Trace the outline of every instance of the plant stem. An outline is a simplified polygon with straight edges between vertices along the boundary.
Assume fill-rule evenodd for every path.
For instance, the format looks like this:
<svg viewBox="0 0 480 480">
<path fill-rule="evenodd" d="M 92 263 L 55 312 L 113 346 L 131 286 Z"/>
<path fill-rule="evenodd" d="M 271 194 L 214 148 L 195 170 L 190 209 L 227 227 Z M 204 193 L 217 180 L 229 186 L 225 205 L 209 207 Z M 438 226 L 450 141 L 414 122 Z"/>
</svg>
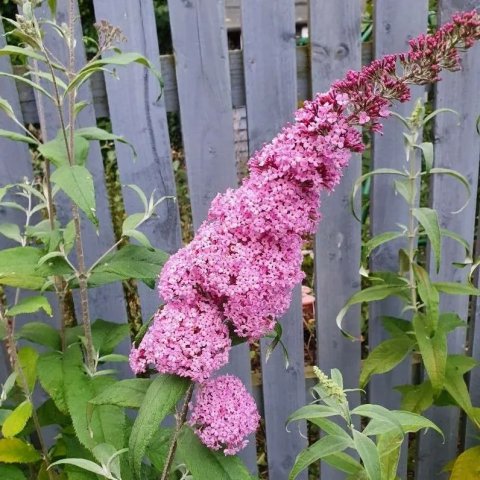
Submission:
<svg viewBox="0 0 480 480">
<path fill-rule="evenodd" d="M 172 438 L 162 474 L 160 480 L 167 480 L 174 457 L 176 450 L 177 445 L 178 437 L 187 417 L 189 404 L 192 397 L 195 384 L 191 383 L 186 393 L 185 401 L 181 411 L 179 415 L 177 415 L 176 427 Z"/>
<path fill-rule="evenodd" d="M 65 331 L 67 326 L 73 326 L 76 324 L 75 317 L 75 310 L 73 304 L 73 299 L 72 294 L 68 295 L 69 291 L 68 286 L 63 277 L 55 275 L 54 279 L 55 289 L 57 294 L 61 313 L 60 326 L 60 332 L 62 351 L 65 351 L 66 345 L 66 336 Z M 47 201 L 47 212 L 50 228 L 53 232 L 55 228 L 55 209 L 52 191 L 51 180 L 50 161 L 44 157 L 44 178 L 43 178 L 45 194 Z M 48 141 L 48 134 L 46 128 L 46 116 L 42 97 L 38 95 L 36 100 L 39 119 L 42 142 L 45 143 Z M 34 70 L 34 76 L 37 83 L 40 83 L 40 77 L 38 76 L 39 68 L 38 63 L 35 59 L 33 62 Z"/>
<path fill-rule="evenodd" d="M 48 469 L 50 462 L 48 451 L 36 410 L 33 405 L 33 398 L 24 372 L 22 368 L 18 357 L 15 338 L 14 334 L 15 330 L 15 317 L 11 317 L 6 314 L 2 303 L 0 301 L 0 320 L 5 323 L 7 334 L 6 340 L 8 356 L 9 357 L 12 370 L 16 373 L 21 383 L 22 390 L 26 398 L 32 406 L 32 418 L 44 460 L 47 470 L 48 478 L 51 480 L 55 480 L 55 476 L 54 472 Z M 15 298 L 15 304 L 19 303 L 18 302 L 20 290 L 17 288 Z"/>
<path fill-rule="evenodd" d="M 406 150 L 406 160 L 409 165 L 409 176 L 408 178 L 410 190 L 409 209 L 408 232 L 407 231 L 408 243 L 409 272 L 409 284 L 411 300 L 411 305 L 415 312 L 418 310 L 417 305 L 417 291 L 414 271 L 413 267 L 416 251 L 416 247 L 418 240 L 417 236 L 416 221 L 413 212 L 416 207 L 416 187 L 417 177 L 415 156 L 414 148 L 409 144 Z M 418 131 L 416 130 L 412 132 L 415 144 L 418 136 Z"/>
</svg>

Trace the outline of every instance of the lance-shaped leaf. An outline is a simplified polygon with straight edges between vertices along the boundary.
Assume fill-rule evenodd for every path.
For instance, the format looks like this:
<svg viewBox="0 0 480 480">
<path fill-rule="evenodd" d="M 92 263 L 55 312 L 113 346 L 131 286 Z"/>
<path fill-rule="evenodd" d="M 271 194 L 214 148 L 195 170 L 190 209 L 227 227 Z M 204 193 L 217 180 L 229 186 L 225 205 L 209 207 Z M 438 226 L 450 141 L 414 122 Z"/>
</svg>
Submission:
<svg viewBox="0 0 480 480">
<path fill-rule="evenodd" d="M 37 312 L 40 310 L 42 310 L 50 316 L 52 316 L 52 309 L 46 297 L 39 295 L 37 296 L 27 297 L 18 302 L 16 305 L 8 309 L 8 316 L 14 316 L 22 314 L 28 314 Z"/>
<path fill-rule="evenodd" d="M 159 375 L 152 382 L 147 391 L 132 429 L 129 442 L 129 461 L 137 478 L 141 478 L 141 464 L 151 439 L 165 417 L 172 412 L 178 401 L 184 396 L 189 384 L 188 380 L 177 376 L 169 375 Z"/>
<path fill-rule="evenodd" d="M 469 295 L 480 296 L 480 289 L 475 288 L 472 284 L 465 284 L 454 282 L 433 282 L 432 284 L 439 292 L 452 295 Z"/>
<path fill-rule="evenodd" d="M 87 217 L 94 225 L 98 225 L 98 220 L 96 216 L 96 205 L 93 178 L 90 173 L 85 167 L 77 165 L 72 166 L 65 165 L 58 168 L 52 173 L 51 178 L 52 182 L 62 189 L 79 208 L 85 213 Z"/>
<path fill-rule="evenodd" d="M 25 400 L 17 406 L 5 420 L 2 426 L 2 435 L 6 438 L 13 437 L 17 435 L 22 432 L 31 416 L 33 411 L 33 407 L 31 402 L 29 400 Z"/>
<path fill-rule="evenodd" d="M 361 432 L 353 429 L 353 436 L 355 447 L 363 463 L 365 469 L 368 475 L 369 480 L 382 480 L 379 454 L 376 445 L 371 439 Z"/>
<path fill-rule="evenodd" d="M 425 317 L 422 313 L 416 313 L 413 317 L 412 321 L 417 341 L 424 365 L 432 385 L 434 395 L 438 395 L 444 386 L 447 357 L 447 336 L 445 331 L 438 329 L 433 333 Z"/>
<path fill-rule="evenodd" d="M 86 127 L 84 128 L 77 129 L 75 133 L 79 136 L 89 141 L 115 141 L 127 145 L 131 148 L 133 154 L 134 160 L 138 157 L 135 149 L 133 145 L 129 142 L 122 136 L 116 135 L 109 132 L 103 129 L 96 127 Z"/>
<path fill-rule="evenodd" d="M 387 168 L 380 168 L 373 171 L 367 173 L 359 177 L 355 182 L 352 191 L 350 199 L 350 203 L 354 217 L 359 221 L 361 221 L 357 215 L 354 206 L 354 201 L 357 193 L 359 189 L 366 180 L 375 175 L 386 175 L 384 174 L 396 175 L 404 177 L 409 177 L 406 173 L 395 169 Z"/>
<path fill-rule="evenodd" d="M 325 457 L 342 451 L 352 446 L 352 439 L 347 440 L 344 436 L 329 435 L 322 438 L 307 448 L 300 452 L 295 461 L 295 463 L 288 477 L 289 480 L 294 480 L 299 474 L 303 470 L 313 463 Z"/>
<path fill-rule="evenodd" d="M 426 326 L 432 333 L 436 331 L 438 325 L 439 313 L 439 303 L 440 299 L 438 290 L 434 287 L 426 270 L 416 264 L 413 264 L 413 268 L 416 280 L 417 280 L 417 287 L 418 293 L 425 307 L 425 314 L 424 319 Z"/>
<path fill-rule="evenodd" d="M 437 212 L 432 209 L 423 207 L 421 208 L 413 208 L 412 213 L 422 226 L 430 241 L 435 260 L 436 270 L 439 272 L 441 255 L 440 256 L 441 240 L 441 235 Z"/>
<path fill-rule="evenodd" d="M 460 213 L 467 205 L 471 196 L 471 189 L 470 184 L 465 176 L 455 170 L 450 169 L 441 167 L 435 167 L 428 172 L 431 174 L 441 174 L 450 176 L 455 179 L 459 181 L 465 188 L 467 192 L 467 198 L 465 202 L 459 209 L 452 212 L 454 214 Z"/>
<path fill-rule="evenodd" d="M 372 251 L 383 244 L 394 240 L 400 238 L 404 236 L 404 232 L 394 231 L 389 231 L 375 236 L 365 243 L 363 252 L 364 263 L 370 255 Z"/>
<path fill-rule="evenodd" d="M 42 458 L 39 452 L 31 445 L 17 438 L 4 438 L 0 440 L 0 462 L 9 463 L 31 463 L 39 461 Z"/>
<path fill-rule="evenodd" d="M 386 340 L 375 347 L 364 361 L 362 365 L 359 382 L 360 388 L 364 388 L 369 381 L 371 376 L 375 374 L 385 373 L 391 370 L 401 363 L 413 349 L 416 343 L 412 337 L 402 334 L 390 339 Z"/>
<path fill-rule="evenodd" d="M 478 479 L 480 468 L 480 446 L 476 446 L 469 449 L 460 454 L 455 461 L 450 478 L 450 480 L 474 480 Z"/>
<path fill-rule="evenodd" d="M 135 63 L 142 65 L 149 69 L 154 75 L 158 79 L 161 89 L 163 85 L 162 79 L 160 74 L 149 60 L 142 55 L 134 52 L 129 52 L 127 53 L 119 53 L 87 63 L 75 76 L 68 86 L 64 94 L 66 96 L 71 91 L 77 89 L 89 78 L 97 71 L 101 71 L 110 72 L 106 67 L 126 66 Z"/>
<path fill-rule="evenodd" d="M 251 475 L 238 456 L 227 456 L 220 452 L 213 451 L 204 446 L 190 428 L 184 426 L 179 436 L 177 450 L 178 456 L 181 462 L 185 464 L 195 479 L 201 480 L 205 479 L 240 480 L 251 480 Z"/>
<path fill-rule="evenodd" d="M 60 131 L 56 137 L 52 140 L 39 146 L 38 150 L 42 155 L 44 157 L 54 164 L 57 168 L 69 165 L 69 161 L 66 144 L 63 136 Z M 77 165 L 84 166 L 88 158 L 89 146 L 89 142 L 84 138 L 76 133 L 75 135 L 74 150 L 74 164 Z"/>
<path fill-rule="evenodd" d="M 116 405 L 131 408 L 140 408 L 143 402 L 146 393 L 152 382 L 152 380 L 144 378 L 136 378 L 134 379 L 128 379 L 117 382 L 111 386 L 106 388 L 101 394 L 90 400 L 90 403 L 97 405 Z"/>
<path fill-rule="evenodd" d="M 10 140 L 20 142 L 27 143 L 33 145 L 37 145 L 38 143 L 36 140 L 26 135 L 21 134 L 17 132 L 7 130 L 3 129 L 0 129 L 0 137 L 6 138 Z"/>
<path fill-rule="evenodd" d="M 369 287 L 354 294 L 347 302 L 338 314 L 336 318 L 336 322 L 338 326 L 346 336 L 352 339 L 356 338 L 342 328 L 342 322 L 349 308 L 354 305 L 361 303 L 382 300 L 390 296 L 394 295 L 398 296 L 404 292 L 407 291 L 408 287 L 399 285 L 374 285 L 376 286 Z"/>
</svg>

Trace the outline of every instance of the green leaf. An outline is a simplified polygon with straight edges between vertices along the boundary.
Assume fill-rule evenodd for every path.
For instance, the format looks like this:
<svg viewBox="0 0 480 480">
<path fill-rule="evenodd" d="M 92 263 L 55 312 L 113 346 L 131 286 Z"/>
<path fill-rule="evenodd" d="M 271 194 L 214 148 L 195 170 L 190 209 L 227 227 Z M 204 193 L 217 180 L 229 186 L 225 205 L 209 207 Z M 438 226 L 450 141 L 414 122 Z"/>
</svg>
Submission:
<svg viewBox="0 0 480 480">
<path fill-rule="evenodd" d="M 213 479 L 224 480 L 251 480 L 251 475 L 238 456 L 226 456 L 221 453 L 214 452 L 203 445 L 198 438 L 189 427 L 184 426 L 181 431 L 179 436 L 177 448 L 177 454 L 181 462 L 185 464 L 195 480 L 209 480 Z"/>
<path fill-rule="evenodd" d="M 328 464 L 336 469 L 351 475 L 356 479 L 360 478 L 359 475 L 364 470 L 361 464 L 355 460 L 349 455 L 343 452 L 337 452 L 337 453 L 323 457 L 321 461 Z"/>
<path fill-rule="evenodd" d="M 0 56 L 11 55 L 20 56 L 30 58 L 41 62 L 45 62 L 45 57 L 42 55 L 27 47 L 25 48 L 11 45 L 7 45 L 0 49 Z"/>
<path fill-rule="evenodd" d="M 27 143 L 33 145 L 37 145 L 38 143 L 35 139 L 26 135 L 21 134 L 17 132 L 7 130 L 3 129 L 0 129 L 0 137 L 2 138 L 6 138 L 13 141 Z"/>
<path fill-rule="evenodd" d="M 128 231 L 133 230 L 139 226 L 145 218 L 145 214 L 143 213 L 137 213 L 127 216 L 125 219 L 122 226 L 122 232 L 125 236 L 125 232 Z"/>
<path fill-rule="evenodd" d="M 390 285 L 374 285 L 376 286 L 369 287 L 354 294 L 347 302 L 338 314 L 336 318 L 336 323 L 345 335 L 353 339 L 356 338 L 343 330 L 342 323 L 344 317 L 350 307 L 359 303 L 376 301 L 381 300 L 393 295 L 398 295 L 407 290 L 408 286 Z"/>
<path fill-rule="evenodd" d="M 428 380 L 418 385 L 403 385 L 395 387 L 395 389 L 401 392 L 402 396 L 401 409 L 419 414 L 428 409 L 433 404 L 434 398 L 434 393 L 430 381 Z"/>
<path fill-rule="evenodd" d="M 61 352 L 49 352 L 41 355 L 38 360 L 37 367 L 37 374 L 42 387 L 52 399 L 59 410 L 64 414 L 68 413 L 67 403 L 65 398 L 63 372 L 62 363 L 63 365 L 63 356 Z"/>
<path fill-rule="evenodd" d="M 409 177 L 406 173 L 395 169 L 385 168 L 380 168 L 373 171 L 367 173 L 359 177 L 356 181 L 353 187 L 351 196 L 350 203 L 354 217 L 359 221 L 361 221 L 357 215 L 355 211 L 354 204 L 354 200 L 359 189 L 366 180 L 374 175 L 383 174 L 400 175 L 398 176 Z"/>
<path fill-rule="evenodd" d="M 415 340 L 403 334 L 402 334 L 381 343 L 371 351 L 367 358 L 363 362 L 360 375 L 359 384 L 360 388 L 364 388 L 369 381 L 372 375 L 388 372 L 394 368 L 405 359 L 412 350 L 415 345 Z"/>
<path fill-rule="evenodd" d="M 26 78 L 22 76 L 1 71 L 0 72 L 0 77 L 6 77 L 14 80 L 17 82 L 23 83 L 27 85 L 38 92 L 47 97 L 50 101 L 55 102 L 55 99 L 50 95 L 48 91 L 44 89 L 41 85 Z M 4 49 L 0 49 L 0 56 L 1 54 Z"/>
<path fill-rule="evenodd" d="M 123 137 L 113 134 L 103 129 L 96 127 L 87 127 L 85 128 L 81 128 L 76 130 L 76 135 L 78 135 L 89 141 L 115 141 L 127 145 L 131 148 L 133 155 L 134 159 L 138 158 L 134 146 Z"/>
<path fill-rule="evenodd" d="M 471 196 L 471 188 L 467 178 L 460 173 L 454 170 L 446 168 L 441 168 L 437 167 L 432 169 L 428 172 L 431 174 L 441 174 L 450 176 L 454 178 L 460 182 L 464 186 L 467 191 L 467 199 L 463 206 L 457 210 L 452 212 L 454 214 L 460 213 L 467 205 Z"/>
<path fill-rule="evenodd" d="M 289 416 L 287 420 L 287 425 L 293 421 L 304 420 L 304 419 L 309 420 L 334 416 L 341 414 L 337 409 L 329 406 L 312 404 L 302 407 Z"/>
<path fill-rule="evenodd" d="M 350 443 L 350 448 L 353 448 L 353 440 L 343 428 L 339 425 L 333 421 L 326 418 L 316 417 L 310 417 L 309 421 L 320 428 L 324 432 L 329 435 L 345 437 L 343 438 L 347 439 Z"/>
<path fill-rule="evenodd" d="M 23 239 L 18 225 L 9 223 L 3 223 L 1 224 L 0 225 L 0 234 L 4 236 L 9 239 L 13 240 L 19 243 L 22 243 Z"/>
<path fill-rule="evenodd" d="M 400 318 L 389 316 L 382 316 L 381 321 L 386 331 L 392 336 L 403 336 L 407 333 L 409 333 L 413 331 L 411 322 L 407 320 Z"/>
<path fill-rule="evenodd" d="M 12 106 L 11 105 L 5 98 L 0 97 L 0 110 L 1 110 L 11 119 L 16 120 L 16 116 Z"/>
<path fill-rule="evenodd" d="M 469 258 L 473 257 L 472 256 L 472 251 L 469 243 L 461 236 L 455 232 L 447 229 L 441 229 L 441 235 L 444 236 L 448 237 L 454 240 L 464 247 L 465 248 L 466 256 Z"/>
<path fill-rule="evenodd" d="M 0 462 L 9 463 L 31 463 L 39 461 L 41 457 L 40 453 L 36 451 L 33 446 L 17 438 L 5 438 L 0 440 Z"/>
<path fill-rule="evenodd" d="M 163 472 L 163 470 L 170 446 L 170 443 L 173 432 L 173 428 L 168 428 L 160 427 L 157 431 L 153 437 L 147 449 L 147 456 L 150 461 L 157 471 Z"/>
<path fill-rule="evenodd" d="M 90 173 L 85 167 L 77 165 L 72 166 L 64 165 L 55 170 L 51 176 L 51 180 L 69 196 L 72 201 L 83 211 L 92 223 L 98 226 L 98 220 L 95 213 L 96 209 L 94 186 L 93 179 Z"/>
<path fill-rule="evenodd" d="M 398 433 L 403 435 L 403 431 L 402 427 L 395 414 L 386 408 L 379 405 L 369 404 L 363 404 L 351 410 L 351 415 L 357 415 L 384 422 L 389 423 L 392 430 L 396 430 Z"/>
<path fill-rule="evenodd" d="M 397 472 L 400 455 L 400 449 L 403 442 L 403 436 L 397 432 L 389 432 L 379 436 L 377 439 L 377 448 L 380 460 L 381 474 L 382 480 L 397 480 Z"/>
<path fill-rule="evenodd" d="M 11 465 L 4 464 L 0 464 L 0 478 L 7 480 L 26 480 L 26 478 L 23 472 L 18 467 Z"/>
<path fill-rule="evenodd" d="M 430 142 L 424 142 L 422 143 L 414 146 L 422 151 L 425 162 L 425 167 L 426 172 L 430 172 L 433 166 L 433 161 L 434 155 L 433 144 Z"/>
<path fill-rule="evenodd" d="M 355 447 L 362 461 L 369 478 L 369 480 L 382 480 L 379 454 L 375 444 L 371 439 L 362 433 L 355 430 L 353 430 L 353 436 Z"/>
<path fill-rule="evenodd" d="M 66 459 L 62 459 L 55 462 L 50 465 L 53 466 L 63 464 L 73 465 L 98 475 L 102 476 L 104 478 L 111 479 L 114 477 L 106 476 L 105 470 L 99 465 L 92 461 L 79 458 L 68 458 Z"/>
<path fill-rule="evenodd" d="M 296 458 L 295 463 L 289 475 L 288 480 L 294 480 L 298 476 L 300 472 L 307 468 L 311 464 L 325 457 L 341 452 L 350 446 L 352 444 L 343 437 L 331 435 L 323 437 L 307 448 L 301 451 Z"/>
<path fill-rule="evenodd" d="M 136 476 L 140 479 L 141 469 L 141 464 L 148 445 L 155 432 L 164 418 L 172 411 L 177 403 L 185 394 L 190 382 L 183 378 L 171 375 L 159 375 L 152 382 L 147 391 L 132 429 L 129 442 L 129 462 L 133 469 Z"/>
<path fill-rule="evenodd" d="M 422 226 L 430 241 L 431 247 L 435 258 L 436 270 L 438 272 L 440 268 L 440 262 L 441 256 L 440 252 L 441 246 L 441 239 L 440 228 L 438 220 L 438 215 L 436 211 L 429 208 L 423 207 L 421 208 L 416 208 L 412 209 L 412 213 Z"/>
<path fill-rule="evenodd" d="M 65 93 L 66 96 L 72 90 L 77 89 L 93 74 L 98 71 L 109 71 L 104 68 L 106 66 L 126 66 L 133 63 L 137 63 L 146 67 L 152 72 L 159 82 L 160 86 L 162 86 L 162 81 L 160 73 L 158 72 L 150 61 L 142 55 L 134 52 L 130 52 L 126 53 L 120 53 L 90 62 L 81 69 L 70 83 Z"/>
<path fill-rule="evenodd" d="M 425 306 L 425 315 L 423 319 L 425 321 L 427 329 L 431 332 L 435 332 L 438 326 L 439 312 L 439 302 L 440 300 L 438 292 L 432 284 L 429 276 L 425 269 L 416 264 L 412 265 L 417 282 L 417 287 L 418 293 Z"/>
<path fill-rule="evenodd" d="M 465 412 L 476 426 L 480 429 L 480 424 L 476 414 L 476 412 L 472 405 L 470 395 L 467 386 L 463 375 L 479 364 L 475 359 L 461 355 L 448 355 L 447 362 L 444 387 L 455 401 Z"/>
<path fill-rule="evenodd" d="M 36 296 L 27 297 L 21 300 L 14 306 L 8 310 L 8 316 L 14 316 L 22 314 L 29 314 L 39 312 L 37 311 L 42 310 L 50 316 L 52 316 L 52 309 L 46 297 L 40 295 Z"/>
<path fill-rule="evenodd" d="M 445 381 L 445 373 L 447 358 L 447 337 L 445 332 L 440 329 L 433 334 L 426 320 L 424 315 L 420 313 L 416 313 L 413 317 L 412 321 L 417 341 L 422 358 L 423 363 L 430 379 L 434 395 L 438 395 L 443 388 Z"/>
<path fill-rule="evenodd" d="M 368 258 L 373 250 L 383 244 L 402 237 L 405 235 L 401 232 L 395 231 L 391 231 L 389 232 L 385 232 L 374 237 L 369 240 L 365 245 L 363 254 L 365 259 Z"/>
<path fill-rule="evenodd" d="M 128 324 L 122 324 L 106 321 L 98 318 L 92 325 L 92 333 L 95 349 L 103 355 L 112 353 L 115 348 L 129 335 L 129 328 Z"/>
<path fill-rule="evenodd" d="M 42 156 L 47 159 L 58 168 L 64 166 L 69 166 L 69 160 L 65 140 L 62 133 L 60 131 L 54 139 L 39 146 L 38 149 Z M 74 151 L 75 151 L 74 165 L 84 166 L 87 160 L 90 146 L 88 141 L 77 133 L 75 133 Z"/>
<path fill-rule="evenodd" d="M 30 347 L 23 347 L 18 350 L 18 360 L 29 389 L 31 391 L 33 391 L 36 381 L 37 376 L 36 371 L 38 358 L 39 356 L 36 350 Z M 16 381 L 20 388 L 23 388 L 22 382 L 18 376 Z"/>
<path fill-rule="evenodd" d="M 36 266 L 43 253 L 40 249 L 32 247 L 16 247 L 8 249 L 0 250 L 0 284 L 27 289 L 40 289 L 45 282 L 45 278 L 36 270 Z"/>
<path fill-rule="evenodd" d="M 2 433 L 5 438 L 13 437 L 22 432 L 26 425 L 32 414 L 33 409 L 32 404 L 29 400 L 25 400 L 17 406 L 5 420 L 2 426 Z"/>
<path fill-rule="evenodd" d="M 459 117 L 459 115 L 456 111 L 449 108 L 439 108 L 434 111 L 425 117 L 423 121 L 422 126 L 424 126 L 429 122 L 436 116 L 441 113 L 448 112 L 448 113 L 452 113 Z"/>
<path fill-rule="evenodd" d="M 449 480 L 478 480 L 480 473 L 480 445 L 469 449 L 460 454 L 455 461 L 451 475 Z"/>
<path fill-rule="evenodd" d="M 83 363 L 82 354 L 79 345 L 72 345 L 65 351 L 63 365 L 64 390 L 67 405 L 77 437 L 83 445 L 90 449 L 101 443 L 108 443 L 119 449 L 124 448 L 125 432 L 125 415 L 120 407 L 108 405 L 99 406 L 94 408 L 89 419 L 87 415 L 87 408 L 90 400 L 112 385 L 116 381 L 109 377 L 103 376 L 90 378 L 86 374 Z"/>
<path fill-rule="evenodd" d="M 409 178 L 399 180 L 395 180 L 394 185 L 395 191 L 401 195 L 406 201 L 410 203 L 412 198 L 415 198 L 417 188 L 416 183 L 412 183 Z"/>
<path fill-rule="evenodd" d="M 101 280 L 102 282 L 108 283 L 126 279 L 156 279 L 161 269 L 168 258 L 168 254 L 158 249 L 150 249 L 137 245 L 128 245 L 107 256 L 104 260 L 93 269 L 89 281 L 94 285 Z"/>
<path fill-rule="evenodd" d="M 52 17 L 55 17 L 57 9 L 57 0 L 48 0 L 48 4 Z"/>
<path fill-rule="evenodd" d="M 115 405 L 130 408 L 140 408 L 146 393 L 152 382 L 152 380 L 143 378 L 134 378 L 120 381 L 105 389 L 101 394 L 90 400 L 90 403 L 97 405 Z"/>
<path fill-rule="evenodd" d="M 406 411 L 398 410 L 392 410 L 391 413 L 401 427 L 404 433 L 415 433 L 423 429 L 433 429 L 441 435 L 443 435 L 440 429 L 430 420 L 418 414 Z M 390 423 L 379 418 L 375 418 L 370 421 L 363 431 L 364 434 L 368 436 L 381 435 L 390 432 L 394 432 L 398 433 L 398 428 Z"/>
<path fill-rule="evenodd" d="M 455 282 L 433 282 L 432 284 L 439 292 L 452 295 L 473 295 L 477 296 L 480 295 L 480 290 L 469 284 L 463 284 Z"/>
<path fill-rule="evenodd" d="M 151 249 L 153 248 L 151 243 L 148 238 L 143 232 L 136 230 L 123 230 L 122 233 L 123 235 L 136 240 L 141 245 L 147 248 Z"/>
<path fill-rule="evenodd" d="M 71 220 L 66 226 L 63 232 L 64 250 L 67 255 L 72 249 L 75 243 L 75 236 L 76 232 L 75 231 L 74 220 Z"/>
</svg>

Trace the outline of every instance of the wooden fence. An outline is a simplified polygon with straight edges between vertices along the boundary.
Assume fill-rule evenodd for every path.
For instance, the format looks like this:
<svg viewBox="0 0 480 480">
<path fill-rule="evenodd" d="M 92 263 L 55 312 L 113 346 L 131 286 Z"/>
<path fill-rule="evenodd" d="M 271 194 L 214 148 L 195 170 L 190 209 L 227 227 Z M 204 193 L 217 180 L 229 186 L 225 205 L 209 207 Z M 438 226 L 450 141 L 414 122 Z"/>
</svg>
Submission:
<svg viewBox="0 0 480 480">
<path fill-rule="evenodd" d="M 95 77 L 81 95 L 91 104 L 80 115 L 81 126 L 93 125 L 98 117 L 110 117 L 114 133 L 128 137 L 139 154 L 135 164 L 126 145 L 115 144 L 121 184 L 137 183 L 147 193 L 155 189 L 162 195 L 176 195 L 166 111 L 180 111 L 194 228 L 200 225 L 215 194 L 238 184 L 234 143 L 233 108 L 246 107 L 249 152 L 253 152 L 270 139 L 290 120 L 299 102 L 326 88 L 349 69 L 359 69 L 363 58 L 405 50 L 409 38 L 427 30 L 428 0 L 376 0 L 373 52 L 360 43 L 361 0 L 310 0 L 309 27 L 309 47 L 296 47 L 294 0 L 271 1 L 242 0 L 242 50 L 228 52 L 223 0 L 170 0 L 169 5 L 174 55 L 160 57 L 152 0 L 93 0 L 95 17 L 119 26 L 129 40 L 123 49 L 143 53 L 163 72 L 166 84 L 164 97 L 156 102 L 158 89 L 154 79 L 138 65 L 120 71 L 119 79 Z M 317 360 L 321 369 L 340 368 L 349 387 L 357 386 L 361 357 L 361 344 L 348 342 L 340 333 L 334 319 L 348 297 L 360 287 L 359 267 L 362 229 L 351 215 L 348 199 L 353 181 L 361 172 L 361 158 L 354 156 L 342 182 L 333 195 L 323 200 L 323 218 L 315 242 L 315 276 Z M 308 401 L 306 394 L 301 295 L 297 287 L 290 309 L 282 321 L 285 341 L 291 359 L 286 371 L 281 352 L 276 350 L 267 364 L 262 360 L 261 402 L 265 416 L 269 479 L 285 480 L 297 454 L 307 441 L 295 427 L 288 433 L 283 424 L 288 415 Z M 438 116 L 435 125 L 435 153 L 437 165 L 455 168 L 467 177 L 474 193 L 477 189 L 480 148 L 474 122 L 480 111 L 480 53 L 478 47 L 467 55 L 462 73 L 444 74 L 444 80 L 435 87 L 435 106 L 452 108 L 461 113 L 460 127 L 455 116 Z M 464 438 L 457 408 L 432 409 L 428 414 L 445 431 L 446 443 L 432 433 L 420 439 L 416 479 L 442 478 L 440 468 L 457 453 L 457 439 L 471 445 L 474 432 L 468 424 Z M 473 243 L 477 203 L 473 199 L 460 216 L 450 216 L 451 205 L 458 203 L 459 190 L 449 179 L 435 179 L 431 193 L 432 205 L 439 210 L 442 226 L 457 231 Z M 105 187 L 103 165 L 99 145 L 92 146 L 89 161 L 96 184 L 100 237 L 86 226 L 84 233 L 90 260 L 104 251 L 112 243 L 113 235 Z M 13 86 L 8 80 L 0 79 L 0 91 L 26 123 L 41 122 L 48 138 L 53 138 L 59 126 L 55 113 L 49 106 L 39 119 L 33 92 Z M 398 201 L 388 182 L 378 178 L 372 185 L 370 222 L 372 234 L 391 229 L 404 220 L 394 207 Z M 178 207 L 171 202 L 162 204 L 158 218 L 146 226 L 146 233 L 158 247 L 172 253 L 182 245 Z M 29 153 L 24 145 L 0 139 L 0 168 L 2 184 L 16 182 L 33 173 Z M 387 120 L 384 135 L 375 137 L 372 158 L 373 167 L 395 167 L 403 163 L 403 147 L 397 124 Z M 398 408 L 400 396 L 392 387 L 411 382 L 410 364 L 406 363 L 389 374 L 372 378 L 368 401 Z M 99 317 L 123 321 L 126 317 L 123 295 L 119 285 L 92 291 L 91 310 Z M 371 308 L 368 336 L 370 349 L 385 337 L 377 317 L 395 312 L 396 304 L 382 301 Z M 235 346 L 229 370 L 240 376 L 248 388 L 252 388 L 249 346 Z M 453 281 L 463 274 L 449 266 L 463 254 L 453 242 L 445 241 L 440 278 Z M 440 21 L 445 21 L 454 12 L 480 6 L 477 0 L 439 0 Z M 397 269 L 394 248 L 380 248 L 372 263 L 383 269 Z M 466 318 L 470 312 L 468 298 L 451 296 L 442 306 Z M 473 330 L 479 309 L 473 304 L 469 335 L 473 356 L 480 357 L 480 328 Z M 140 288 L 141 308 L 147 316 L 157 308 L 157 298 L 154 292 Z M 480 404 L 480 369 L 474 370 L 469 380 L 475 406 Z M 257 470 L 254 438 L 242 455 L 254 474 Z M 467 336 L 462 330 L 450 339 L 450 349 L 463 353 Z M 127 214 L 137 211 L 137 201 L 127 188 L 123 192 Z M 359 310 L 352 309 L 346 320 L 352 330 L 359 329 Z M 53 35 L 46 37 L 50 50 L 62 58 L 64 54 Z M 324 480 L 345 478 L 322 464 L 321 475 Z M 62 22 L 66 14 L 66 0 L 58 0 L 58 20 Z M 77 62 L 85 61 L 79 25 Z M 12 69 L 7 58 L 0 58 L 1 71 Z M 406 479 L 406 456 L 402 457 L 400 477 Z M 0 221 L 15 221 L 8 212 L 0 211 Z M 1 115 L 0 128 L 13 128 Z M 404 114 L 410 111 L 413 103 L 398 108 Z M 413 97 L 420 97 L 425 90 L 417 88 Z"/>
</svg>

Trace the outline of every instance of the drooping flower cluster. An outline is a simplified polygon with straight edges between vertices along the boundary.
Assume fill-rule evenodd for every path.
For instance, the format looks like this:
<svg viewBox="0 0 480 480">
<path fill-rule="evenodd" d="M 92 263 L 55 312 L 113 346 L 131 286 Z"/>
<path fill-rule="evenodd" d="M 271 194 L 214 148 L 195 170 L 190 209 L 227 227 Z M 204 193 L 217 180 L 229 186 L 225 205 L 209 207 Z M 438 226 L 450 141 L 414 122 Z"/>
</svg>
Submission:
<svg viewBox="0 0 480 480">
<path fill-rule="evenodd" d="M 224 375 L 206 382 L 200 386 L 196 394 L 196 399 L 189 423 L 193 427 L 195 432 L 206 446 L 214 450 L 223 449 L 224 455 L 233 455 L 246 446 L 249 441 L 245 439 L 258 428 L 260 418 L 253 397 L 249 394 L 240 380 L 232 375 Z"/>
<path fill-rule="evenodd" d="M 410 41 L 410 51 L 400 55 L 389 55 L 373 62 L 359 72 L 349 71 L 344 79 L 335 82 L 327 93 L 319 94 L 295 113 L 295 122 L 285 127 L 272 141 L 255 154 L 249 162 L 249 176 L 239 188 L 217 196 L 213 202 L 206 220 L 199 229 L 193 241 L 170 258 L 163 270 L 158 284 L 159 294 L 167 303 L 138 347 L 131 351 L 131 366 L 137 372 L 144 371 L 150 363 L 160 372 L 177 374 L 201 383 L 228 362 L 229 332 L 253 342 L 273 329 L 276 320 L 288 307 L 294 286 L 302 280 L 301 263 L 302 238 L 314 232 L 319 220 L 320 195 L 324 191 L 331 192 L 339 182 L 352 152 L 361 152 L 364 147 L 357 125 L 365 125 L 378 133 L 393 101 L 406 102 L 410 97 L 409 85 L 438 81 L 440 69 L 459 70 L 458 48 L 470 48 L 480 37 L 480 15 L 474 11 L 453 16 L 452 22 L 443 26 L 434 35 L 423 35 Z M 194 422 L 212 427 L 198 428 L 198 433 L 208 446 L 225 444 L 228 451 L 236 450 L 223 429 L 233 428 L 240 432 L 238 425 L 220 426 L 216 437 L 214 431 L 216 423 L 203 421 L 197 412 Z M 235 388 L 230 380 L 222 388 L 202 387 L 202 391 L 223 395 L 227 388 Z M 213 399 L 206 403 L 204 418 L 210 415 L 208 408 L 216 408 Z"/>
<path fill-rule="evenodd" d="M 223 321 L 223 317 L 215 306 L 203 301 L 192 304 L 171 302 L 155 315 L 154 322 L 138 349 L 132 349 L 130 356 L 130 365 L 136 373 L 145 371 L 147 364 L 152 364 L 159 372 L 174 374 L 200 382 L 206 380 L 212 372 L 218 369 L 228 361 L 228 354 L 231 344 L 227 327 Z"/>
</svg>

